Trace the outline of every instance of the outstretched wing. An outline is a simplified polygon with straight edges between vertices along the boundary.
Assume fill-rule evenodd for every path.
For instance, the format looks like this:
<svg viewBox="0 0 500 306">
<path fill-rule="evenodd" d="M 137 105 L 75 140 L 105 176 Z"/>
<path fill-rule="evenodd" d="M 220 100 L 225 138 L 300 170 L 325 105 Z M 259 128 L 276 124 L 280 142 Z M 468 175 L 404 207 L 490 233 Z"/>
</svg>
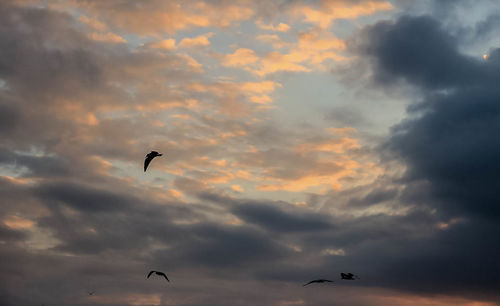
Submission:
<svg viewBox="0 0 500 306">
<path fill-rule="evenodd" d="M 317 282 L 313 280 L 314 281 L 311 281 L 303 285 L 304 286 L 306 286 L 312 283 Z"/>
<path fill-rule="evenodd" d="M 165 273 L 161 272 L 160 272 L 156 274 L 163 276 L 164 276 L 167 281 L 169 282 L 169 280 Z"/>
<path fill-rule="evenodd" d="M 146 157 L 145 161 L 144 162 L 144 171 L 145 173 L 148 166 L 154 157 L 149 154 Z"/>
<path fill-rule="evenodd" d="M 150 271 L 147 276 L 147 278 L 148 278 L 156 271 Z"/>
</svg>

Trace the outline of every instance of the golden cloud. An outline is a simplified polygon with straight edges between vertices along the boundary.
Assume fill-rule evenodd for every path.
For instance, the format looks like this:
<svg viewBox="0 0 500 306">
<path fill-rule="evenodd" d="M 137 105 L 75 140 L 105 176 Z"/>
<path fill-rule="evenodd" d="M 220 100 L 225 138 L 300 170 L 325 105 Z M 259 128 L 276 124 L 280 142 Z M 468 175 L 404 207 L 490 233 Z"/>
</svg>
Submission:
<svg viewBox="0 0 500 306">
<path fill-rule="evenodd" d="M 296 17 L 302 17 L 305 22 L 309 22 L 323 29 L 327 29 L 335 19 L 353 19 L 362 16 L 371 15 L 378 11 L 390 10 L 393 9 L 391 3 L 384 1 L 363 1 L 357 4 L 353 5 L 352 2 L 333 0 L 331 1 L 323 1 L 318 8 L 308 5 L 297 5 L 292 11 L 292 15 Z"/>
<path fill-rule="evenodd" d="M 215 35 L 215 33 L 211 32 L 206 34 L 205 34 L 192 38 L 183 38 L 179 44 L 179 47 L 194 47 L 209 46 L 211 42 L 207 39 Z"/>
</svg>

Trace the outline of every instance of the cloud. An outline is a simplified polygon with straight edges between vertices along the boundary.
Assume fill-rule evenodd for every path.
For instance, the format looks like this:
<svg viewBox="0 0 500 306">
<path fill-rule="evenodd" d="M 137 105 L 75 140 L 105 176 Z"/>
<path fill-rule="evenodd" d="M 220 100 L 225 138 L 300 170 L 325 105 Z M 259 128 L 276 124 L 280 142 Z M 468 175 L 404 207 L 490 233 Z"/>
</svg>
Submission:
<svg viewBox="0 0 500 306">
<path fill-rule="evenodd" d="M 321 214 L 316 214 L 302 211 L 298 209 L 288 212 L 273 205 L 268 205 L 257 203 L 242 203 L 233 208 L 233 213 L 240 218 L 250 223 L 254 223 L 262 226 L 270 230 L 275 231 L 293 232 L 294 231 L 301 232 L 322 230 L 332 228 L 332 224 L 330 223 L 328 218 Z"/>
<path fill-rule="evenodd" d="M 245 48 L 240 48 L 236 50 L 235 51 L 235 52 L 231 54 L 226 54 L 222 60 L 222 65 L 230 67 L 244 67 L 256 63 L 259 59 L 255 54 L 253 50 Z"/>
<path fill-rule="evenodd" d="M 79 1 L 75 3 L 78 8 L 98 17 L 102 20 L 106 20 L 110 27 L 123 31 L 140 35 L 150 35 L 173 34 L 178 31 L 199 27 L 227 27 L 234 23 L 248 19 L 252 16 L 254 12 L 252 7 L 243 1 L 228 4 L 224 2 L 189 2 L 180 4 L 173 1 L 162 1 L 156 0 L 138 5 L 132 2 L 128 1 L 123 2 L 114 0 L 104 3 L 97 1 Z"/>
<path fill-rule="evenodd" d="M 279 24 L 275 26 L 271 24 L 264 24 L 263 22 L 259 21 L 256 22 L 256 23 L 259 28 L 264 30 L 268 30 L 282 32 L 287 32 L 290 30 L 290 26 L 288 24 L 280 22 Z"/>
<path fill-rule="evenodd" d="M 358 1 L 354 3 L 351 1 L 321 1 L 317 8 L 311 5 L 297 5 L 292 11 L 293 16 L 301 17 L 306 22 L 312 23 L 324 29 L 328 28 L 335 19 L 353 19 L 361 16 L 374 14 L 375 12 L 380 11 L 390 10 L 393 8 L 390 2 L 384 1 Z"/>
<path fill-rule="evenodd" d="M 154 49 L 158 49 L 171 50 L 176 48 L 176 43 L 175 39 L 169 38 L 170 39 L 165 39 L 160 41 L 152 42 L 145 45 L 147 47 Z"/>
<path fill-rule="evenodd" d="M 207 39 L 215 35 L 214 31 L 209 33 L 205 34 L 192 38 L 185 38 L 180 41 L 179 46 L 180 47 L 186 47 L 190 48 L 195 47 L 209 46 L 211 42 Z"/>
<path fill-rule="evenodd" d="M 498 72 L 498 51 L 494 48 L 488 61 L 460 53 L 460 38 L 449 33 L 439 21 L 429 16 L 414 17 L 404 16 L 393 22 L 381 22 L 365 30 L 364 43 L 359 51 L 370 60 L 374 69 L 373 79 L 378 86 L 390 87 L 397 82 L 403 81 L 417 88 L 418 100 L 408 108 L 408 118 L 392 128 L 390 138 L 383 147 L 387 158 L 395 158 L 406 167 L 402 182 L 401 202 L 426 210 L 445 220 L 434 225 L 440 232 L 423 240 L 414 240 L 407 246 L 415 251 L 420 244 L 420 250 L 410 259 L 399 258 L 391 271 L 401 270 L 403 274 L 413 276 L 398 287 L 417 292 L 436 292 L 498 300 L 493 288 L 500 282 L 494 271 L 498 271 L 498 265 L 485 259 L 488 255 L 476 251 L 487 247 L 489 253 L 498 252 L 496 238 L 477 239 L 485 234 L 496 230 L 500 216 L 494 195 L 500 184 L 496 176 L 499 166 L 496 157 L 500 152 L 497 137 L 499 126 L 496 119 L 500 111 L 496 102 L 500 96 L 496 84 L 500 79 Z M 462 276 L 465 270 L 488 276 L 488 283 L 480 279 L 468 284 Z M 434 284 L 418 269 L 446 275 L 439 284 Z M 383 194 L 372 193 L 363 200 L 368 203 L 386 198 Z M 403 267 L 411 262 L 412 270 L 404 271 Z M 453 257 L 453 264 L 447 261 L 445 253 Z M 417 285 L 420 278 L 426 285 Z"/>
<path fill-rule="evenodd" d="M 187 36 L 195 40 L 204 26 L 225 27 L 231 35 L 241 28 L 229 28 L 267 8 L 282 9 L 284 13 L 297 2 L 256 3 L 215 1 L 206 3 L 190 2 L 182 6 L 162 1 L 145 3 L 76 1 L 49 6 L 0 4 L 0 142 L 0 305 L 119 305 L 128 304 L 225 305 L 327 305 L 333 298 L 341 305 L 373 305 L 417 299 L 423 303 L 451 303 L 446 295 L 456 296 L 452 302 L 466 304 L 475 300 L 498 301 L 498 265 L 496 258 L 499 230 L 494 202 L 496 145 L 490 145 L 491 156 L 478 149 L 494 141 L 496 92 L 494 86 L 499 55 L 493 48 L 486 62 L 459 53 L 460 42 L 440 26 L 426 28 L 441 40 L 454 42 L 454 65 L 467 60 L 474 74 L 452 78 L 420 67 L 404 69 L 377 59 L 386 48 L 373 42 L 373 49 L 365 48 L 370 37 L 392 42 L 399 22 L 387 23 L 386 38 L 378 26 L 365 30 L 358 52 L 373 64 L 375 80 L 383 70 L 387 82 L 377 82 L 377 89 L 399 79 L 427 93 L 410 110 L 410 117 L 395 128 L 383 153 L 392 155 L 409 170 L 402 179 L 378 162 L 373 149 L 365 145 L 362 136 L 346 124 L 329 127 L 277 121 L 258 104 L 272 103 L 288 83 L 278 75 L 262 74 L 263 80 L 254 71 L 274 69 L 261 66 L 267 57 L 276 56 L 276 69 L 317 69 L 344 51 L 343 42 L 327 31 L 312 28 L 298 34 L 296 43 L 277 54 L 248 49 L 227 54 L 229 67 L 250 69 L 255 75 L 221 77 L 212 54 L 191 54 L 192 48 L 180 48 L 184 30 L 195 29 Z M 299 289 L 302 283 L 316 277 L 335 278 L 347 270 L 362 275 L 362 282 L 336 283 L 343 290 Z M 165 153 L 145 175 L 141 168 L 147 147 Z M 93 39 L 88 34 L 110 32 L 128 38 L 124 44 Z M 173 282 L 168 284 L 144 277 L 150 269 L 164 270 Z M 446 79 L 431 85 L 422 79 L 436 73 Z M 280 28 L 269 9 L 265 24 Z M 407 30 L 411 34 L 419 18 L 409 18 Z M 276 35 L 296 35 L 291 29 Z M 439 130 L 430 137 L 426 127 Z M 452 175 L 455 168 L 468 175 Z M 85 292 L 97 287 L 95 297 Z M 448 161 L 443 151 L 453 151 Z M 429 269 L 438 276 L 429 278 Z M 358 119 L 352 115 L 343 122 Z"/>
<path fill-rule="evenodd" d="M 346 59 L 340 52 L 345 49 L 345 45 L 344 41 L 335 37 L 332 33 L 325 31 L 319 31 L 313 29 L 299 34 L 297 43 L 289 43 L 281 41 L 278 35 L 258 35 L 257 39 L 264 42 L 268 42 L 272 44 L 274 48 L 288 48 L 288 50 L 282 52 L 274 51 L 258 56 L 253 50 L 245 48 L 239 48 L 232 54 L 227 54 L 222 57 L 221 64 L 225 66 L 239 68 L 249 71 L 261 77 L 278 72 L 309 72 L 316 69 L 325 70 L 325 62 L 332 61 L 345 61 Z"/>
</svg>

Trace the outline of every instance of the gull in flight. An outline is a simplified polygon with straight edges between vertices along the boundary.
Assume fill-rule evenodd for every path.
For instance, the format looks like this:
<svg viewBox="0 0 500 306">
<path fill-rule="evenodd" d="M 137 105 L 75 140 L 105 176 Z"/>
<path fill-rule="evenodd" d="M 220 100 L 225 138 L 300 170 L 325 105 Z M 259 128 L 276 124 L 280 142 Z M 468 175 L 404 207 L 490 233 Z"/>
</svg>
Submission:
<svg viewBox="0 0 500 306">
<path fill-rule="evenodd" d="M 146 172 L 146 170 L 148 167 L 148 166 L 153 159 L 154 158 L 158 156 L 162 156 L 162 154 L 161 154 L 156 151 L 151 151 L 151 152 L 147 154 L 144 163 L 144 172 Z"/>
<path fill-rule="evenodd" d="M 165 278 L 169 283 L 169 280 L 165 273 L 164 273 L 160 271 L 156 271 L 152 270 L 152 272 L 151 270 L 147 276 L 148 279 L 154 272 L 157 275 L 165 277 Z"/>
<path fill-rule="evenodd" d="M 341 279 L 346 280 L 352 280 L 359 279 L 359 277 L 351 273 L 341 273 Z"/>
<path fill-rule="evenodd" d="M 313 283 L 318 283 L 333 282 L 332 280 L 322 279 L 316 279 L 318 280 L 313 280 L 309 282 L 308 283 L 303 285 L 304 286 L 306 286 Z"/>
</svg>

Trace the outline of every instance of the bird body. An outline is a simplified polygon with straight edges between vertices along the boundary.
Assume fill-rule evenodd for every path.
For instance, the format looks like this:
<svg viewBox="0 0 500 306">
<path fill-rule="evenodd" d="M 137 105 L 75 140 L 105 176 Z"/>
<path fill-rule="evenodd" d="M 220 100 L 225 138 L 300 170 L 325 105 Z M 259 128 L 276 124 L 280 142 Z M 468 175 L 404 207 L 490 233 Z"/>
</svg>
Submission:
<svg viewBox="0 0 500 306">
<path fill-rule="evenodd" d="M 316 279 L 318 280 L 313 280 L 303 285 L 304 286 L 306 286 L 313 283 L 322 283 L 329 282 L 333 282 L 335 281 L 324 279 Z"/>
<path fill-rule="evenodd" d="M 145 173 L 150 163 L 155 157 L 162 156 L 162 154 L 157 152 L 158 151 L 151 151 L 151 152 L 147 154 L 144 163 L 144 171 Z"/>
<path fill-rule="evenodd" d="M 153 273 L 157 275 L 165 277 L 165 278 L 169 283 L 169 280 L 165 273 L 160 271 L 155 271 L 153 270 L 149 272 L 147 276 L 148 279 Z"/>
<path fill-rule="evenodd" d="M 359 279 L 359 277 L 351 273 L 341 273 L 341 279 L 346 280 L 352 280 Z"/>
</svg>

